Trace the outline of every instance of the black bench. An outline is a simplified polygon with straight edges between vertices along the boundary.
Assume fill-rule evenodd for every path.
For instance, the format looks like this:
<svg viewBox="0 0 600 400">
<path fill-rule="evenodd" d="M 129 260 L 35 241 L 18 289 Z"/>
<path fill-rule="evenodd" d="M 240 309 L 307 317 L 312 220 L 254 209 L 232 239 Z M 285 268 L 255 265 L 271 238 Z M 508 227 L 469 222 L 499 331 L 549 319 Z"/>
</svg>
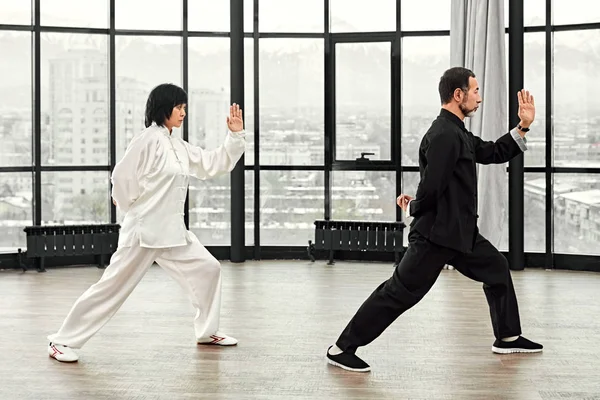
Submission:
<svg viewBox="0 0 600 400">
<path fill-rule="evenodd" d="M 394 253 L 395 266 L 400 262 L 401 255 L 404 251 L 403 242 L 403 231 L 406 226 L 403 222 L 383 222 L 318 220 L 314 222 L 315 226 L 315 240 L 314 245 L 309 239 L 308 254 L 311 261 L 315 262 L 315 252 L 320 250 L 329 251 L 329 260 L 328 265 L 334 264 L 334 251 L 356 251 Z"/>
<path fill-rule="evenodd" d="M 105 267 L 105 255 L 111 255 L 116 251 L 120 226 L 119 224 L 102 224 L 98 225 L 68 225 L 46 226 L 31 226 L 25 227 L 27 246 L 26 256 L 37 260 L 37 269 L 40 273 L 45 271 L 45 258 L 53 257 L 80 256 L 92 255 L 98 258 L 97 264 L 101 268 Z"/>
</svg>

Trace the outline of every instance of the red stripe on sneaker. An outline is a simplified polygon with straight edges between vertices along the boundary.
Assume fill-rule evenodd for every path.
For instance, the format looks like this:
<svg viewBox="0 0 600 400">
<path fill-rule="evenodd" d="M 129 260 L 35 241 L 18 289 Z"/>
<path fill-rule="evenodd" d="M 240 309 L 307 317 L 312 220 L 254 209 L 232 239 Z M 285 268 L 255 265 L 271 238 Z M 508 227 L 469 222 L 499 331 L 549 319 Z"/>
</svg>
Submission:
<svg viewBox="0 0 600 400">
<path fill-rule="evenodd" d="M 212 344 L 216 344 L 223 340 L 225 340 L 225 337 L 220 337 L 215 335 L 211 335 L 210 337 L 214 340 L 210 343 Z"/>
<path fill-rule="evenodd" d="M 60 355 L 64 354 L 56 348 L 55 345 L 51 345 L 51 349 L 53 350 L 53 354 L 50 356 L 55 357 L 56 355 L 57 354 L 62 354 Z"/>
</svg>

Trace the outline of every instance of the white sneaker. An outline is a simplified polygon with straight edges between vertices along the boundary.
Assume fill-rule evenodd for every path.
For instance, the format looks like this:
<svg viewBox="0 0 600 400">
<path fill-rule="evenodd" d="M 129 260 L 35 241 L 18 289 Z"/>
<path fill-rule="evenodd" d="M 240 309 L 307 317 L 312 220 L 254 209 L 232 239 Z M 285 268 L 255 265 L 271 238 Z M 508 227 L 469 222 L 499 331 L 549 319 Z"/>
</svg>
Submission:
<svg viewBox="0 0 600 400">
<path fill-rule="evenodd" d="M 78 361 L 78 355 L 70 348 L 66 346 L 60 345 L 55 344 L 51 342 L 48 346 L 48 352 L 50 357 L 55 359 L 61 362 L 74 362 Z"/>
<path fill-rule="evenodd" d="M 225 335 L 221 333 L 217 332 L 217 333 L 207 338 L 202 338 L 197 341 L 198 344 L 209 345 L 232 346 L 237 344 L 238 340 L 232 337 Z"/>
</svg>

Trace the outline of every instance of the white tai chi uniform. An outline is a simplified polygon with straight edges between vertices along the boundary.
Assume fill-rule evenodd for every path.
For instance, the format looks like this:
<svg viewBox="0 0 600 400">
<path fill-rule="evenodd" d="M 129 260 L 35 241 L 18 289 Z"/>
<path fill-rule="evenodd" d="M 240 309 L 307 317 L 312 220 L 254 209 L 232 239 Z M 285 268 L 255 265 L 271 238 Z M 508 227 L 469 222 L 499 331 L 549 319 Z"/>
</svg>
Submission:
<svg viewBox="0 0 600 400">
<path fill-rule="evenodd" d="M 154 261 L 169 273 L 187 292 L 196 310 L 194 325 L 197 340 L 204 339 L 216 334 L 219 324 L 221 284 L 220 264 L 200 243 L 195 235 L 186 229 L 184 222 L 184 207 L 190 175 L 204 180 L 228 172 L 233 169 L 245 150 L 245 131 L 228 133 L 223 145 L 214 150 L 208 151 L 191 145 L 180 138 L 171 136 L 167 128 L 153 124 L 132 140 L 122 160 L 116 164 L 111 179 L 113 185 L 112 196 L 121 210 L 126 213 L 120 230 L 118 247 L 100 280 L 92 286 L 76 301 L 58 332 L 47 337 L 51 342 L 77 349 L 82 347 L 117 311 L 142 278 Z"/>
</svg>

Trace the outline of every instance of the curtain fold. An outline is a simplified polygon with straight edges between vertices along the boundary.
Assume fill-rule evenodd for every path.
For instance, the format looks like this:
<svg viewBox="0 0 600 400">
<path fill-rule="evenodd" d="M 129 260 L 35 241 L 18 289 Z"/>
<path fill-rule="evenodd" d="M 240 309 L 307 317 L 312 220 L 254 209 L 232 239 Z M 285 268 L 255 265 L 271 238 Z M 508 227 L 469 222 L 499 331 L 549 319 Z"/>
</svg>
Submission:
<svg viewBox="0 0 600 400">
<path fill-rule="evenodd" d="M 451 0 L 451 28 L 450 32 L 451 50 L 451 66 L 463 66 L 473 71 L 477 77 L 483 101 L 478 111 L 473 117 L 465 119 L 465 125 L 473 134 L 487 141 L 494 141 L 508 131 L 507 74 L 506 70 L 504 12 L 503 0 Z M 478 165 L 479 215 L 479 226 L 481 234 L 497 247 L 501 247 L 503 237 L 507 233 L 505 224 L 508 214 L 508 182 L 505 163 L 500 165 Z"/>
</svg>

